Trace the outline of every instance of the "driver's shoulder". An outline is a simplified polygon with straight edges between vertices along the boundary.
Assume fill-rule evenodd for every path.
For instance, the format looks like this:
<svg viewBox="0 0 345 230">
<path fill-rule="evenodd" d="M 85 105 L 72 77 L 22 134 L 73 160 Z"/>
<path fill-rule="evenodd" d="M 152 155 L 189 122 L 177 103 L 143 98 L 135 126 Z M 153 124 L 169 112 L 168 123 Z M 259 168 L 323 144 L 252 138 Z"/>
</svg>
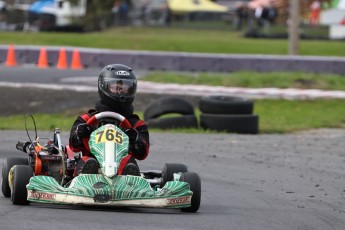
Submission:
<svg viewBox="0 0 345 230">
<path fill-rule="evenodd" d="M 99 113 L 99 111 L 95 109 L 90 109 L 90 111 L 89 109 L 87 113 L 92 116 L 98 113 Z"/>
<path fill-rule="evenodd" d="M 87 121 L 93 116 L 98 113 L 99 113 L 98 111 L 94 109 L 91 109 L 81 115 L 80 118 L 85 121 Z"/>
<path fill-rule="evenodd" d="M 140 115 L 134 114 L 132 114 L 130 115 L 125 118 L 131 122 L 129 123 L 133 123 L 131 124 L 136 123 L 142 121 L 139 116 Z"/>
<path fill-rule="evenodd" d="M 140 120 L 140 119 L 139 115 L 135 114 L 132 114 L 128 117 L 131 118 L 136 119 Z"/>
</svg>

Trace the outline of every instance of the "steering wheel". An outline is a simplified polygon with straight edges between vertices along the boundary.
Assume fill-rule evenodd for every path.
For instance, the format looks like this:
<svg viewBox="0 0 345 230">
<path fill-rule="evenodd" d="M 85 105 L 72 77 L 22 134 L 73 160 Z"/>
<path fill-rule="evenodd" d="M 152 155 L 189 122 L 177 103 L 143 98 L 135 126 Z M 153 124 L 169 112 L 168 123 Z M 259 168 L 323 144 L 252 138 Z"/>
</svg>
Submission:
<svg viewBox="0 0 345 230">
<path fill-rule="evenodd" d="M 127 129 L 131 127 L 131 126 L 128 120 L 123 116 L 118 113 L 114 112 L 112 112 L 106 111 L 108 112 L 103 112 L 93 115 L 86 123 L 89 125 L 94 125 L 98 123 L 101 119 L 108 118 L 112 118 L 117 120 L 120 122 L 119 127 L 122 129 Z"/>
<path fill-rule="evenodd" d="M 118 113 L 114 112 L 107 111 L 105 112 L 101 112 L 92 116 L 86 123 L 87 124 L 91 126 L 96 125 L 101 119 L 108 118 L 112 118 L 119 121 L 119 127 L 122 129 L 126 129 L 131 128 L 131 125 L 127 119 L 123 116 Z M 89 138 L 83 138 L 83 143 L 87 150 L 90 152 L 90 148 L 88 144 Z"/>
</svg>

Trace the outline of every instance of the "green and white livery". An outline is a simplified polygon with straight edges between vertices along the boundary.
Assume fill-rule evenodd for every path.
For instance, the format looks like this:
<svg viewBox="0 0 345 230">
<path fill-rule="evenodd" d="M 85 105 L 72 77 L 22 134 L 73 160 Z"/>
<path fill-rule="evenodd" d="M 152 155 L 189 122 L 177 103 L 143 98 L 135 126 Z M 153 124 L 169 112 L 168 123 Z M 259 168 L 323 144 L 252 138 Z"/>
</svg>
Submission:
<svg viewBox="0 0 345 230">
<path fill-rule="evenodd" d="M 199 209 L 200 201 L 200 181 L 199 176 L 195 173 L 188 173 L 185 165 L 179 164 L 166 164 L 164 171 L 153 170 L 140 173 L 143 176 L 117 175 L 119 165 L 122 159 L 127 156 L 129 143 L 128 136 L 120 129 L 122 122 L 128 120 L 116 113 L 107 112 L 98 114 L 96 120 L 105 117 L 115 118 L 120 121 L 120 127 L 111 124 L 107 124 L 96 129 L 91 135 L 89 142 L 89 146 L 92 153 L 100 164 L 99 174 L 82 174 L 72 179 L 72 181 L 66 185 L 62 185 L 57 180 L 50 176 L 40 175 L 32 176 L 27 186 L 27 200 L 31 202 L 82 205 L 100 205 L 138 207 L 167 208 L 181 208 L 182 211 L 195 212 Z"/>
</svg>

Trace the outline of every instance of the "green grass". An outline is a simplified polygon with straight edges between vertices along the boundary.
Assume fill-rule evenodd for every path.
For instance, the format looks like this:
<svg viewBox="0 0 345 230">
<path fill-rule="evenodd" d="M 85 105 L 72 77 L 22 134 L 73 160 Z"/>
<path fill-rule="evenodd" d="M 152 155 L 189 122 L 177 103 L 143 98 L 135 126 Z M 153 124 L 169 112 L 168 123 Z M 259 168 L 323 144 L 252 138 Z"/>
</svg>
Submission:
<svg viewBox="0 0 345 230">
<path fill-rule="evenodd" d="M 345 128 L 345 100 L 334 99 L 326 100 L 319 100 L 306 100 L 302 101 L 286 100 L 256 100 L 254 103 L 254 113 L 259 115 L 259 127 L 260 133 L 288 133 L 303 130 L 322 128 Z M 38 130 L 49 130 L 53 131 L 56 126 L 63 132 L 69 132 L 76 116 L 69 113 L 63 114 L 33 114 Z M 22 130 L 25 128 L 24 115 L 15 115 L 17 116 L 5 117 L 0 117 L 0 129 L 5 130 L 13 129 L 16 130 Z M 184 129 L 168 130 L 165 132 L 203 133 L 216 133 L 211 131 L 200 129 Z M 30 129 L 34 127 L 32 122 L 29 118 L 26 126 Z M 201 112 L 198 109 L 196 113 L 198 119 Z M 138 115 L 143 118 L 143 113 L 139 111 Z M 149 129 L 153 132 L 157 132 L 157 129 Z"/>
<path fill-rule="evenodd" d="M 60 113 L 56 114 L 32 114 L 35 120 L 37 130 L 54 130 L 55 128 L 59 128 L 64 131 L 69 131 L 71 127 L 77 116 L 78 115 L 72 115 L 69 113 Z M 25 114 L 21 115 L 6 116 L 0 116 L 0 130 L 25 130 Z M 32 120 L 29 116 L 27 119 L 27 128 L 33 131 L 34 125 Z"/>
<path fill-rule="evenodd" d="M 284 133 L 310 129 L 325 128 L 345 128 L 345 100 L 339 100 L 333 99 L 331 100 L 309 100 L 301 101 L 279 100 L 261 100 L 255 101 L 255 113 L 259 115 L 260 122 L 259 120 L 260 131 L 263 133 Z"/>
<path fill-rule="evenodd" d="M 186 73 L 164 72 L 149 72 L 142 80 L 155 82 L 168 83 L 191 84 L 216 86 L 235 87 L 262 88 L 270 87 L 283 88 L 319 89 L 326 90 L 345 90 L 345 78 L 343 75 L 296 72 L 271 72 L 267 73 L 247 72 L 237 72 L 226 74 L 204 73 Z"/>
<path fill-rule="evenodd" d="M 254 39 L 244 38 L 242 33 L 229 30 L 201 30 L 170 28 L 149 28 L 127 27 L 121 27 L 95 33 L 42 33 L 6 32 L 1 33 L 0 40 L 0 44 L 12 44 L 48 46 L 70 46 L 100 48 L 127 50 L 171 51 L 188 52 L 211 53 L 240 54 L 273 54 L 286 55 L 288 52 L 288 41 L 285 39 Z M 340 56 L 345 56 L 345 52 L 343 41 L 309 40 L 300 40 L 300 51 L 301 55 Z"/>
</svg>

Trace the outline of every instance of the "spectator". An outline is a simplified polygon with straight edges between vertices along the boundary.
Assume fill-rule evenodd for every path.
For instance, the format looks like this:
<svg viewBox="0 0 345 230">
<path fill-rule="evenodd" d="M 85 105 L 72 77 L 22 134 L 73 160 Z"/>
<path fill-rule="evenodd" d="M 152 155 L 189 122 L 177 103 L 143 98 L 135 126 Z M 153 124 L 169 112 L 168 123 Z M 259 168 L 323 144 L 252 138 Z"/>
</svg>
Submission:
<svg viewBox="0 0 345 230">
<path fill-rule="evenodd" d="M 119 20 L 119 16 L 118 14 L 120 3 L 120 1 L 119 0 L 115 0 L 114 4 L 111 10 L 111 11 L 114 16 L 114 24 L 117 24 Z"/>
<path fill-rule="evenodd" d="M 237 2 L 236 5 L 236 28 L 237 30 L 241 30 L 244 24 L 246 24 L 248 19 L 249 14 L 249 10 L 247 4 L 242 2 Z"/>
<path fill-rule="evenodd" d="M 123 0 L 123 2 L 122 0 L 119 6 L 118 12 L 119 16 L 119 21 L 120 25 L 127 25 L 128 22 L 128 18 L 129 6 L 127 2 Z"/>
<path fill-rule="evenodd" d="M 166 3 L 165 8 L 165 24 L 166 26 L 170 26 L 171 25 L 172 17 L 172 12 L 170 8 L 168 3 Z"/>
<path fill-rule="evenodd" d="M 7 28 L 7 12 L 6 3 L 4 1 L 0 1 L 0 30 L 6 30 Z"/>
<path fill-rule="evenodd" d="M 318 0 L 314 0 L 311 4 L 309 8 L 310 10 L 310 17 L 309 19 L 310 25 L 315 26 L 317 26 L 319 24 L 321 8 L 321 2 Z"/>
</svg>

